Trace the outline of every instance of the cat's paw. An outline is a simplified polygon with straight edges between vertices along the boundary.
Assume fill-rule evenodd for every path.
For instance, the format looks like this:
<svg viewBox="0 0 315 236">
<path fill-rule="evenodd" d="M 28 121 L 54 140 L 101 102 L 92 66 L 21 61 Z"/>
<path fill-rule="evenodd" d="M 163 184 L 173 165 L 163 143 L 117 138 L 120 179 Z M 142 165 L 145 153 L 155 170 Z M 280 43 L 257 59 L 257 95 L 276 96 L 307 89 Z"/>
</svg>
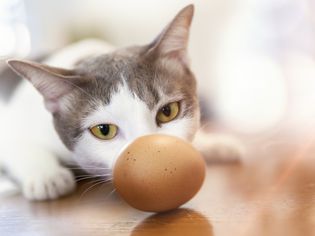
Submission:
<svg viewBox="0 0 315 236">
<path fill-rule="evenodd" d="M 206 161 L 209 163 L 215 162 L 230 163 L 240 162 L 242 158 L 244 152 L 242 144 L 236 141 L 232 140 L 225 140 L 221 139 L 223 140 L 219 140 L 214 144 L 204 149 L 202 153 Z"/>
<path fill-rule="evenodd" d="M 237 163 L 241 162 L 243 155 L 244 157 L 245 150 L 244 145 L 237 139 L 228 135 L 220 134 L 216 134 L 200 133 L 196 138 L 194 142 L 195 147 L 201 152 L 205 159 L 207 163 Z"/>
<path fill-rule="evenodd" d="M 44 170 L 32 172 L 22 183 L 22 190 L 25 197 L 30 200 L 40 200 L 38 201 L 56 199 L 71 192 L 75 189 L 76 184 L 74 176 L 70 170 L 60 166 Z"/>
</svg>

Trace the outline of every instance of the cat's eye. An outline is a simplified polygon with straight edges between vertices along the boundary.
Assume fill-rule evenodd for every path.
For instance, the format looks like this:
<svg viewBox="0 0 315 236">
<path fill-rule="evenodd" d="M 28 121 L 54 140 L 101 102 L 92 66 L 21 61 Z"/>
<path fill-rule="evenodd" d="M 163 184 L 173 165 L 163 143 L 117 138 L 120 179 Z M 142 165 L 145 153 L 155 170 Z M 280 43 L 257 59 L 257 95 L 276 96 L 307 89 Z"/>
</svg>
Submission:
<svg viewBox="0 0 315 236">
<path fill-rule="evenodd" d="M 171 121 L 175 119 L 178 115 L 180 110 L 179 102 L 172 102 L 162 107 L 158 112 L 156 118 L 158 124 L 166 123 Z"/>
<path fill-rule="evenodd" d="M 100 124 L 90 128 L 90 132 L 96 137 L 102 140 L 108 140 L 112 139 L 116 136 L 118 131 L 118 127 L 116 125 L 110 124 Z"/>
</svg>

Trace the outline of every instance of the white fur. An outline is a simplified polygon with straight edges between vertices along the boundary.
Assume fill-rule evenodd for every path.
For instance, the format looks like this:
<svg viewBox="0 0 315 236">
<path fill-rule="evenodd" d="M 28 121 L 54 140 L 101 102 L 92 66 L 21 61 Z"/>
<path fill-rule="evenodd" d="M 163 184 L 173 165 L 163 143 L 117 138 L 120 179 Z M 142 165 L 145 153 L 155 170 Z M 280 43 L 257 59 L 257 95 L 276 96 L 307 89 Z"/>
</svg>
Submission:
<svg viewBox="0 0 315 236">
<path fill-rule="evenodd" d="M 82 126 L 85 130 L 79 141 L 78 141 L 74 151 L 76 160 L 78 160 L 83 167 L 88 166 L 87 170 L 91 170 L 95 173 L 99 174 L 96 167 L 108 168 L 112 168 L 115 161 L 124 146 L 140 136 L 157 133 L 170 134 L 189 140 L 193 127 L 191 124 L 198 122 L 199 116 L 195 117 L 195 121 L 186 118 L 178 119 L 163 125 L 161 127 L 157 126 L 155 117 L 160 105 L 157 105 L 151 112 L 144 102 L 130 92 L 126 84 L 124 84 L 119 88 L 118 92 L 112 96 L 110 104 L 106 105 L 100 104 L 96 111 L 87 117 L 82 124 Z M 119 127 L 117 136 L 111 140 L 102 141 L 96 138 L 89 132 L 89 127 L 106 123 L 114 124 Z M 175 100 L 173 98 L 169 98 L 169 100 L 164 99 L 164 102 L 161 106 Z M 100 172 L 104 173 L 103 169 L 99 169 Z"/>
</svg>

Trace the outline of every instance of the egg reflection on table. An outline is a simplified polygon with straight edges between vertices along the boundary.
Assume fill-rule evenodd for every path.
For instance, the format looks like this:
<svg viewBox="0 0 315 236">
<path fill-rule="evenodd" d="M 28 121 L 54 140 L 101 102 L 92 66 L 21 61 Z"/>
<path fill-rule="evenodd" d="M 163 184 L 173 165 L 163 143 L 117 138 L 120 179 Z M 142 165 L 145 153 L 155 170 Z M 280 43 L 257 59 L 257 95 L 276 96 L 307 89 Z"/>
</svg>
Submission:
<svg viewBox="0 0 315 236">
<path fill-rule="evenodd" d="M 113 172 L 113 179 L 114 185 L 117 191 L 122 198 L 133 207 L 143 211 L 156 212 L 162 212 L 171 210 L 177 208 L 188 201 L 198 192 L 202 185 L 205 175 L 205 163 L 200 153 L 189 143 L 179 138 L 167 135 L 150 135 L 140 137 L 126 147 L 120 155 L 115 164 Z"/>
</svg>

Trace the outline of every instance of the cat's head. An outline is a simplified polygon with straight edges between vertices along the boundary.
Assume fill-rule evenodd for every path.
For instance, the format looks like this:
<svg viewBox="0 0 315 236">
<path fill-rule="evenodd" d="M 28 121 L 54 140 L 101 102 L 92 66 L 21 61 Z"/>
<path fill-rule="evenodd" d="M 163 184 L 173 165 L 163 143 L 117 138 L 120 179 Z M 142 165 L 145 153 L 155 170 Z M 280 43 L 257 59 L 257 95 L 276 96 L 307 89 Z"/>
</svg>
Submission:
<svg viewBox="0 0 315 236">
<path fill-rule="evenodd" d="M 141 136 L 154 133 L 160 133 L 174 135 L 188 140 L 192 139 L 199 125 L 199 108 L 196 90 L 196 81 L 189 67 L 187 55 L 187 47 L 190 27 L 193 15 L 193 6 L 191 5 L 182 10 L 152 43 L 148 45 L 123 48 L 108 54 L 86 58 L 77 63 L 73 70 L 65 70 L 27 61 L 11 60 L 8 63 L 18 74 L 28 79 L 43 96 L 46 108 L 52 113 L 55 127 L 60 137 L 68 149 L 72 151 L 76 160 L 82 167 L 95 174 L 103 174 L 102 168 L 111 168 L 119 153 L 126 144 Z"/>
</svg>

